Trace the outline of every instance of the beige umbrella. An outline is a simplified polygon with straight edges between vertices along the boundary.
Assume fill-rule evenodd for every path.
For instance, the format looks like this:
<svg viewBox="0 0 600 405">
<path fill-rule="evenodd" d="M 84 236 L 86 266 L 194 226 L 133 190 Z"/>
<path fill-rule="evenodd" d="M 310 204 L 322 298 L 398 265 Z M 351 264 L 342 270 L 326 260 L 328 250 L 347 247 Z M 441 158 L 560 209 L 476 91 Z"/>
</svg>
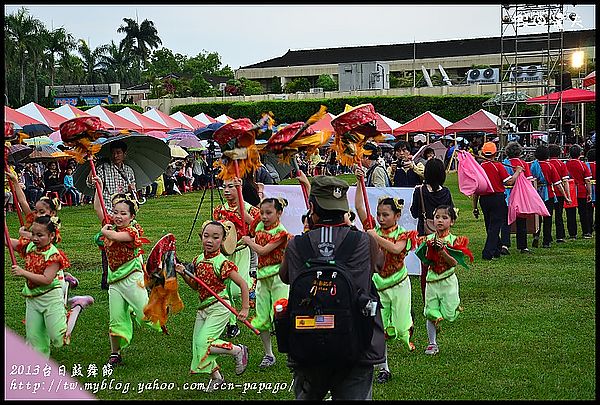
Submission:
<svg viewBox="0 0 600 405">
<path fill-rule="evenodd" d="M 185 158 L 188 156 L 188 152 L 187 152 L 181 147 L 177 145 L 169 145 L 169 147 L 171 151 L 171 157 L 174 158 Z"/>
</svg>

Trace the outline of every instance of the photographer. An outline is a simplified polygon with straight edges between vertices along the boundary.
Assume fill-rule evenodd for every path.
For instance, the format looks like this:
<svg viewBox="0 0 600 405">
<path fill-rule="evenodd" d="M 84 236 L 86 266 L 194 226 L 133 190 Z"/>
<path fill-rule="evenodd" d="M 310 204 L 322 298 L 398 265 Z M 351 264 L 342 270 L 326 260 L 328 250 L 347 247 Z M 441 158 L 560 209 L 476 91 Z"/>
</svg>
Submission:
<svg viewBox="0 0 600 405">
<path fill-rule="evenodd" d="M 393 175 L 392 187 L 414 187 L 421 184 L 424 176 L 424 165 L 420 161 L 417 165 L 412 161 L 408 143 L 404 141 L 398 141 L 393 148 L 397 159 L 391 166 L 391 171 Z"/>
</svg>

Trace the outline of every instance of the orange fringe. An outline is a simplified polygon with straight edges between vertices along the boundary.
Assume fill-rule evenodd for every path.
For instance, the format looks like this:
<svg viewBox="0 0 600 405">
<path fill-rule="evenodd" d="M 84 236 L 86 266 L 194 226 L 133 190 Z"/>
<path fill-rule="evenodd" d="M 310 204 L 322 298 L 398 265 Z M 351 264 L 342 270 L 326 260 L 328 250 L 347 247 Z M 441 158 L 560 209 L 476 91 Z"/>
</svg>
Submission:
<svg viewBox="0 0 600 405">
<path fill-rule="evenodd" d="M 178 293 L 178 283 L 175 277 L 166 279 L 164 287 L 159 284 L 153 287 L 150 294 L 148 303 L 144 308 L 144 320 L 148 320 L 154 323 L 159 322 L 161 327 L 166 325 L 168 315 L 175 314 L 181 311 L 185 307 Z M 147 279 L 146 274 L 144 279 Z"/>
<path fill-rule="evenodd" d="M 242 178 L 249 173 L 253 173 L 261 166 L 259 153 L 256 145 L 252 145 L 247 148 L 248 158 L 238 160 L 239 172 L 239 177 Z M 217 177 L 222 180 L 230 180 L 238 177 L 236 174 L 234 161 L 226 157 L 222 157 L 221 159 L 215 162 L 214 167 L 221 169 Z"/>
</svg>

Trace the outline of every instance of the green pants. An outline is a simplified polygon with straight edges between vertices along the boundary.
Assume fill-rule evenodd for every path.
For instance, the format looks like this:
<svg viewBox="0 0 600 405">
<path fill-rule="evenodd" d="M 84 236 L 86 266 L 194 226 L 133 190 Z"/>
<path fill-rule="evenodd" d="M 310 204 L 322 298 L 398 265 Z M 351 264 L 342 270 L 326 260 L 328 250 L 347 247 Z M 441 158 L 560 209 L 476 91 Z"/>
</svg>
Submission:
<svg viewBox="0 0 600 405">
<path fill-rule="evenodd" d="M 143 309 L 148 302 L 148 294 L 144 285 L 143 272 L 135 271 L 125 278 L 109 285 L 109 334 L 112 336 L 118 336 L 120 348 L 124 348 L 130 345 L 133 333 L 133 323 L 132 314 L 138 326 L 144 323 L 156 330 L 161 330 L 158 321 L 154 324 L 148 321 L 143 321 L 144 315 Z"/>
<path fill-rule="evenodd" d="M 190 368 L 190 373 L 194 374 L 201 373 L 206 373 L 210 374 L 220 368 L 216 362 L 217 354 L 210 354 L 210 348 L 214 346 L 229 349 L 233 348 L 233 344 L 219 339 L 219 337 L 224 330 L 228 322 L 230 312 L 221 302 L 217 302 L 205 308 L 198 310 L 195 323 L 194 325 L 192 347 L 193 356 Z"/>
<path fill-rule="evenodd" d="M 246 247 L 238 251 L 227 257 L 227 259 L 233 262 L 238 268 L 238 272 L 242 278 L 247 283 L 249 288 L 251 287 L 253 283 L 249 273 L 250 269 L 250 263 L 251 255 L 250 248 L 246 246 Z M 233 306 L 235 306 L 235 302 L 238 301 L 241 303 L 241 289 L 235 282 L 229 282 L 227 288 L 228 295 Z M 229 324 L 235 324 L 237 319 L 235 315 L 230 312 Z"/>
<path fill-rule="evenodd" d="M 26 318 L 25 322 L 26 336 L 26 342 L 36 350 L 43 354 L 47 359 L 50 355 L 50 345 L 57 347 L 61 347 L 66 343 L 64 339 L 67 328 L 67 324 L 66 311 L 63 299 L 63 292 L 62 288 L 55 288 L 44 294 L 36 297 L 26 298 Z"/>
<path fill-rule="evenodd" d="M 411 284 L 408 276 L 402 282 L 381 291 L 378 291 L 382 307 L 381 311 L 384 328 L 388 337 L 400 340 L 409 348 L 410 329 L 413 324 L 411 313 Z"/>
<path fill-rule="evenodd" d="M 435 321 L 440 318 L 450 321 L 454 321 L 457 317 L 459 313 L 458 308 L 460 304 L 458 280 L 456 274 L 452 274 L 451 276 L 439 281 L 427 282 L 425 293 L 425 299 L 424 316 L 431 321 Z"/>
<path fill-rule="evenodd" d="M 252 319 L 251 324 L 260 331 L 271 331 L 274 313 L 273 305 L 276 301 L 282 298 L 288 298 L 289 290 L 289 285 L 284 284 L 276 273 L 275 275 L 257 280 L 256 293 L 256 317 Z"/>
</svg>

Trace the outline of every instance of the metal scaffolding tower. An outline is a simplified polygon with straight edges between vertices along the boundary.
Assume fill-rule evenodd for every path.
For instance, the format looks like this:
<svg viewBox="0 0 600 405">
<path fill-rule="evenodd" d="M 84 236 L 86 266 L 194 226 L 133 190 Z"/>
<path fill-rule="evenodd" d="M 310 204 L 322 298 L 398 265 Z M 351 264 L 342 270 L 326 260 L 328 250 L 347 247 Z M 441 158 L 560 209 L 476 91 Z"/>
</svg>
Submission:
<svg viewBox="0 0 600 405">
<path fill-rule="evenodd" d="M 545 95 L 555 90 L 555 86 L 562 89 L 564 79 L 563 70 L 563 23 L 564 17 L 562 4 L 502 4 L 501 9 L 501 49 L 500 86 L 501 90 L 499 131 L 500 147 L 506 146 L 509 131 L 507 121 L 517 126 L 517 135 L 521 137 L 521 142 L 528 146 L 536 143 L 535 139 L 531 139 L 533 135 L 547 134 L 547 142 L 563 144 L 562 133 L 562 101 L 556 104 L 548 103 L 542 106 L 542 112 L 538 115 L 526 114 L 524 97 L 518 97 L 526 92 L 529 96 Z M 533 128 L 532 121 L 539 120 L 539 128 Z"/>
</svg>

